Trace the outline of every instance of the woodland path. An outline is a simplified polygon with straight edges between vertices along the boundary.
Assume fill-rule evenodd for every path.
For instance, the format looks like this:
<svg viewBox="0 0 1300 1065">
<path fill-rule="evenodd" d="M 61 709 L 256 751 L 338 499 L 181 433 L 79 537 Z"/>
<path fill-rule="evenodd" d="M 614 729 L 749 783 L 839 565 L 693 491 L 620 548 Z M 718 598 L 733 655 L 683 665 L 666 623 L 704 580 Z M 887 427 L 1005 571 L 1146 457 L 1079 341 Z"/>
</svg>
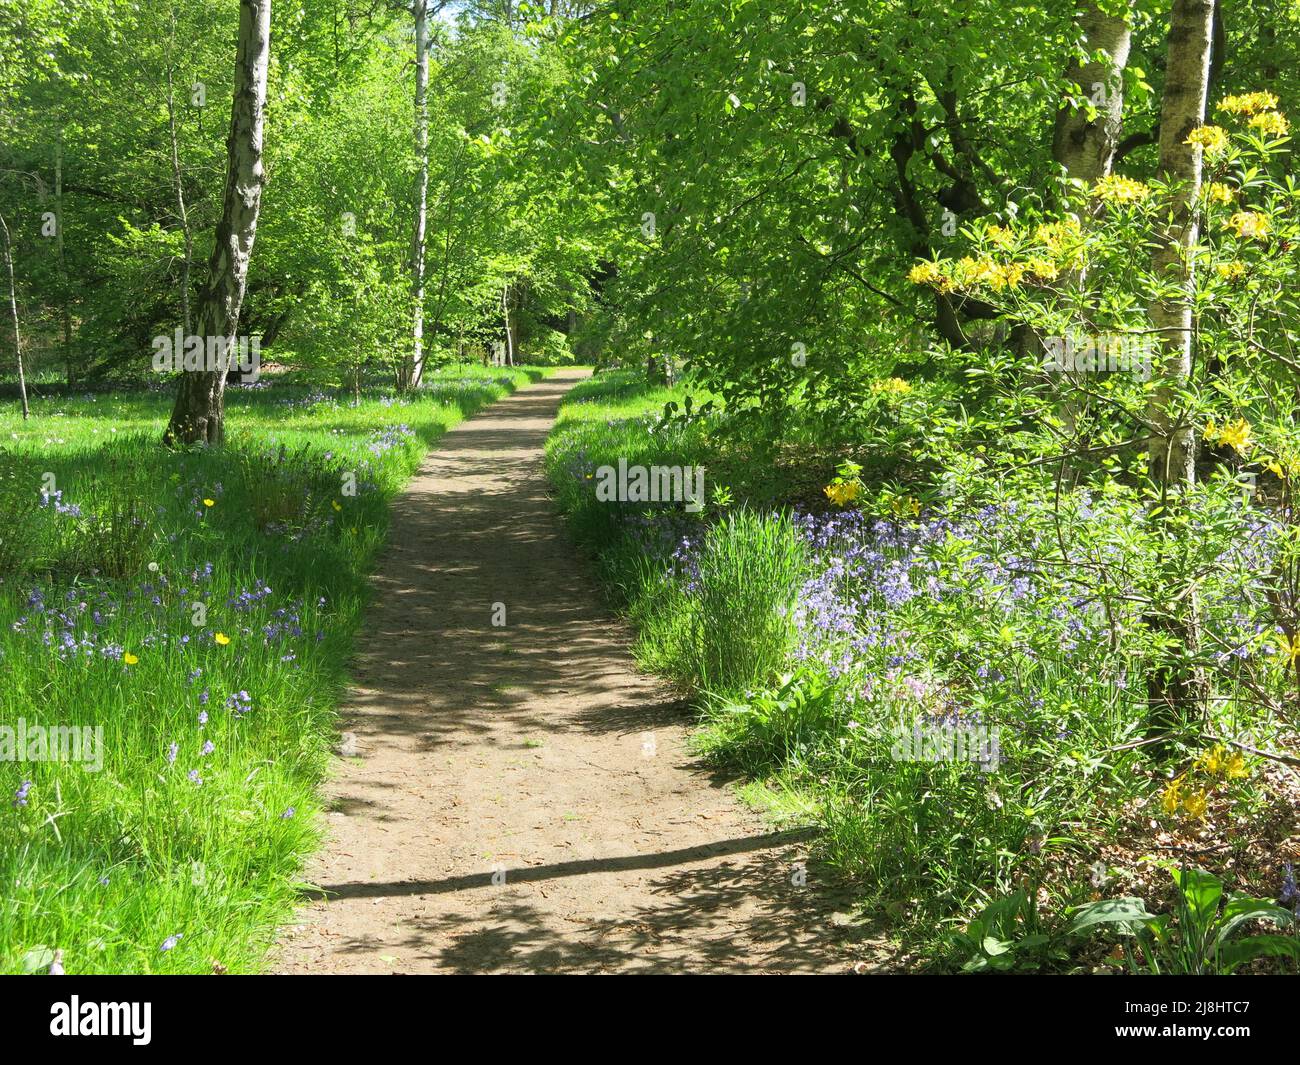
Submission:
<svg viewBox="0 0 1300 1065">
<path fill-rule="evenodd" d="M 342 715 L 342 728 L 356 734 L 359 756 L 337 760 L 329 786 L 328 842 L 306 872 L 320 891 L 281 936 L 273 967 L 294 973 L 575 972 L 843 972 L 878 950 L 833 915 L 849 903 L 821 892 L 815 865 L 801 887 L 795 869 L 807 857 L 802 834 L 772 831 L 687 752 L 687 709 L 654 679 L 636 672 L 625 630 L 608 612 L 547 493 L 541 452 L 563 396 L 586 373 L 566 370 L 515 393 L 445 434 L 396 504 Z M 491 625 L 497 603 L 505 605 L 506 625 Z"/>
</svg>

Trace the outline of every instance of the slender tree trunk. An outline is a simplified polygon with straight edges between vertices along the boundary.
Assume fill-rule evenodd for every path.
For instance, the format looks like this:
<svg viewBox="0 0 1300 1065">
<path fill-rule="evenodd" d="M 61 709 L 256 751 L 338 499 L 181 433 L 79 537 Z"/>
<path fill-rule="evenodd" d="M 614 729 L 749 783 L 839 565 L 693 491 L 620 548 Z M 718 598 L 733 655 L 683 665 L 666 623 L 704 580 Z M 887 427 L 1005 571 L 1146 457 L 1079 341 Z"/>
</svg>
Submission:
<svg viewBox="0 0 1300 1065">
<path fill-rule="evenodd" d="M 505 331 L 506 365 L 514 366 L 514 347 L 510 313 L 509 299 L 510 287 L 508 282 L 503 285 L 502 298 L 502 308 Z"/>
<path fill-rule="evenodd" d="M 56 220 L 56 252 L 59 268 L 60 308 L 66 381 L 70 385 L 74 383 L 75 371 L 72 355 L 72 335 L 70 305 L 70 289 L 64 242 L 63 152 L 63 128 L 61 118 L 56 130 L 54 185 Z"/>
<path fill-rule="evenodd" d="M 1161 111 L 1159 177 L 1175 186 L 1168 223 L 1158 235 L 1152 258 L 1152 273 L 1177 285 L 1177 295 L 1152 301 L 1147 310 L 1160 347 L 1158 381 L 1146 411 L 1152 430 L 1149 439 L 1149 473 L 1160 494 L 1161 516 L 1157 520 L 1162 552 L 1173 553 L 1178 546 L 1166 522 L 1178 499 L 1195 481 L 1196 435 L 1187 413 L 1178 409 L 1177 391 L 1191 379 L 1193 350 L 1193 276 L 1190 255 L 1199 233 L 1195 205 L 1202 182 L 1202 149 L 1186 144 L 1189 133 L 1204 121 L 1211 65 L 1215 0 L 1174 0 L 1170 23 L 1165 85 Z M 1199 638 L 1195 597 L 1189 594 L 1177 600 L 1177 589 L 1168 589 L 1171 607 L 1147 619 L 1154 630 L 1170 637 L 1181 650 L 1180 661 L 1163 662 L 1148 675 L 1149 733 L 1160 734 L 1188 719 L 1205 696 L 1205 675 L 1187 662 L 1198 650 Z"/>
<path fill-rule="evenodd" d="M 1063 106 L 1057 114 L 1053 143 L 1054 159 L 1064 167 L 1068 177 L 1090 184 L 1110 172 L 1122 125 L 1123 99 L 1123 73 L 1130 53 L 1131 33 L 1127 10 L 1121 15 L 1109 15 L 1102 12 L 1095 0 L 1086 0 L 1079 21 L 1084 49 L 1090 58 L 1086 62 L 1072 61 L 1066 72 L 1066 80 L 1079 85 L 1084 95 L 1096 109 L 1096 117 L 1090 120 L 1088 107 Z M 1093 57 L 1102 52 L 1100 61 Z"/>
<path fill-rule="evenodd" d="M 1174 0 L 1168 43 L 1168 59 L 1161 115 L 1159 177 L 1177 185 L 1171 207 L 1171 221 L 1159 235 L 1152 259 L 1152 270 L 1159 278 L 1177 282 L 1178 296 L 1152 302 L 1147 311 L 1160 343 L 1162 368 L 1161 380 L 1150 401 L 1148 414 L 1154 430 L 1150 438 L 1150 473 L 1158 485 L 1181 488 L 1194 482 L 1195 438 L 1193 427 L 1173 409 L 1175 391 L 1190 377 L 1192 361 L 1192 273 L 1188 255 L 1199 234 L 1195 204 L 1202 181 L 1202 150 L 1186 143 L 1189 133 L 1204 121 L 1211 53 L 1211 28 L 1216 0 Z"/>
<path fill-rule="evenodd" d="M 425 284 L 427 207 L 429 174 L 427 86 L 428 82 L 428 51 L 427 30 L 428 0 L 414 0 L 416 62 L 415 67 L 415 142 L 418 170 L 415 205 L 412 257 L 412 287 L 413 305 L 412 356 L 409 377 L 409 387 L 418 389 L 422 376 L 425 358 L 423 337 Z"/>
<path fill-rule="evenodd" d="M 11 244 L 9 230 L 4 218 L 0 214 L 0 233 L 4 241 L 4 258 L 9 286 L 9 306 L 13 331 L 21 406 L 24 421 L 28 420 L 30 415 L 25 378 L 19 320 L 16 298 L 16 288 Z"/>
<path fill-rule="evenodd" d="M 224 201 L 199 312 L 198 336 L 219 341 L 224 353 L 234 351 L 265 176 L 262 164 L 263 133 L 269 54 L 271 0 L 240 0 L 240 22 L 231 123 L 228 139 L 228 173 Z M 171 419 L 163 438 L 166 444 L 188 443 L 220 444 L 224 435 L 224 393 L 229 361 L 222 359 L 222 366 L 183 373 Z"/>
<path fill-rule="evenodd" d="M 189 222 L 183 187 L 183 177 L 179 156 L 179 140 L 174 98 L 173 70 L 169 50 L 167 76 L 167 102 L 171 147 L 172 170 L 179 217 L 184 241 L 184 254 L 180 285 L 181 306 L 184 334 L 189 337 L 191 330 L 190 283 L 193 253 L 193 234 Z M 175 38 L 175 7 L 171 11 L 171 36 L 173 45 Z"/>
<path fill-rule="evenodd" d="M 1127 6 L 1122 14 L 1104 14 L 1095 0 L 1085 0 L 1078 26 L 1087 60 L 1072 59 L 1064 74 L 1066 81 L 1077 85 L 1087 103 L 1081 107 L 1065 103 L 1057 113 L 1053 141 L 1053 156 L 1069 180 L 1088 186 L 1110 173 L 1122 127 L 1123 99 L 1123 73 L 1130 53 L 1131 31 Z M 1066 389 L 1058 411 L 1069 435 L 1074 440 L 1084 404 L 1079 393 Z M 1026 328 L 1017 339 L 1021 349 L 1037 357 L 1045 350 L 1040 333 Z M 1087 282 L 1085 267 L 1070 270 L 1061 280 L 1061 285 L 1083 293 Z M 1077 438 L 1076 445 L 1083 450 L 1091 441 Z"/>
</svg>

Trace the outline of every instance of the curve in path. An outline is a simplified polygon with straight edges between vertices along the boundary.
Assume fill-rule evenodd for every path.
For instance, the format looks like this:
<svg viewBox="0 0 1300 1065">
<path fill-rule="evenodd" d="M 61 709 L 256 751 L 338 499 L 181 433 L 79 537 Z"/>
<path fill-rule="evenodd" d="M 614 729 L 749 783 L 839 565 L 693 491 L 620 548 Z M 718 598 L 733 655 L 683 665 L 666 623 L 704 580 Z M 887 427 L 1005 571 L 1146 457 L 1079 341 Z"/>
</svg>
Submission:
<svg viewBox="0 0 1300 1065">
<path fill-rule="evenodd" d="M 394 507 L 388 547 L 380 562 L 342 721 L 357 738 L 358 756 L 340 760 L 329 784 L 329 841 L 307 872 L 320 889 L 296 926 L 282 935 L 277 966 L 281 972 L 582 972 L 843 971 L 849 966 L 841 918 L 832 919 L 832 900 L 795 874 L 804 858 L 799 833 L 772 832 L 688 755 L 686 708 L 656 681 L 635 671 L 624 629 L 608 615 L 547 494 L 541 452 L 564 393 L 585 374 L 567 369 L 505 399 L 445 434 Z M 505 626 L 493 626 L 494 604 L 504 604 Z"/>
</svg>

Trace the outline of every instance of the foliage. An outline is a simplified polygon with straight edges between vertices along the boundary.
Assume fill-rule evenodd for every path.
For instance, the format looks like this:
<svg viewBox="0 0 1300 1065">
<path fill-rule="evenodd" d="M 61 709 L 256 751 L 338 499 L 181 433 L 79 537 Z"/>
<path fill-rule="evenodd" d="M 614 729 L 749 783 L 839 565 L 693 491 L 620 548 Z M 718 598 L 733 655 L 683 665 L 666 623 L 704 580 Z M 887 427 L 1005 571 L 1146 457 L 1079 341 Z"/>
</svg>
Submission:
<svg viewBox="0 0 1300 1065">
<path fill-rule="evenodd" d="M 1069 931 L 1074 934 L 1089 933 L 1102 926 L 1111 926 L 1123 938 L 1125 963 L 1131 972 L 1145 971 L 1157 975 L 1204 975 L 1227 974 L 1260 957 L 1276 957 L 1300 960 L 1300 936 L 1268 934 L 1241 935 L 1253 921 L 1287 928 L 1296 924 L 1292 913 L 1270 901 L 1237 894 L 1225 896 L 1221 879 L 1201 869 L 1170 866 L 1169 871 L 1176 887 L 1173 913 L 1156 915 L 1149 913 L 1141 899 L 1133 897 L 1114 898 L 1078 907 Z"/>
</svg>

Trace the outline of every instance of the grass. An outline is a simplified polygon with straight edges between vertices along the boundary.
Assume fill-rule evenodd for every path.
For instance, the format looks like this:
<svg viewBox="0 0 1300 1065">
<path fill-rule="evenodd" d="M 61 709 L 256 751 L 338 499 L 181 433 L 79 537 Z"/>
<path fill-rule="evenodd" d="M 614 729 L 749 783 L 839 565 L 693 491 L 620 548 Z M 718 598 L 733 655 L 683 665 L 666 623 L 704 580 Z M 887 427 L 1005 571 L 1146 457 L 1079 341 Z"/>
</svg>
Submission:
<svg viewBox="0 0 1300 1065">
<path fill-rule="evenodd" d="M 321 782 L 335 734 L 334 713 L 367 594 L 366 575 L 385 536 L 389 503 L 445 429 L 542 371 L 458 368 L 440 372 L 414 400 L 367 392 L 359 405 L 300 386 L 231 391 L 228 408 L 228 447 L 210 451 L 168 452 L 157 444 L 170 408 L 170 393 L 105 394 L 34 402 L 30 423 L 6 409 L 0 416 L 0 721 L 11 727 L 78 726 L 100 731 L 102 766 L 51 760 L 0 763 L 0 973 L 39 967 L 57 947 L 69 973 L 257 972 L 275 929 L 297 902 L 303 861 L 316 846 Z"/>
<path fill-rule="evenodd" d="M 1141 508 L 1109 500 L 1078 520 L 1052 512 L 1050 494 L 998 499 L 899 520 L 825 507 L 820 515 L 792 514 L 788 504 L 808 500 L 807 476 L 722 449 L 712 416 L 663 424 L 664 403 L 683 404 L 685 391 L 648 387 L 632 372 L 601 375 L 571 392 L 547 447 L 548 472 L 574 533 L 594 553 L 607 594 L 636 625 L 638 661 L 692 694 L 700 713 L 696 749 L 742 777 L 741 793 L 780 822 L 817 824 L 819 855 L 858 886 L 863 906 L 883 912 L 907 943 L 944 965 L 960 929 L 992 902 L 1024 895 L 1055 916 L 1098 895 L 1165 893 L 1153 855 L 1211 855 L 1241 889 L 1260 896 L 1277 889 L 1285 861 L 1294 861 L 1295 779 L 1275 763 L 1246 758 L 1232 771 L 1205 768 L 1211 744 L 1200 733 L 1263 738 L 1264 747 L 1295 749 L 1296 728 L 1234 697 L 1222 700 L 1202 726 L 1184 728 L 1171 762 L 1154 761 L 1140 745 L 1147 713 L 1141 683 L 1145 629 L 1120 600 L 1100 599 L 1076 570 L 1052 564 L 1057 520 L 1071 546 L 1130 573 L 1144 564 Z M 592 489 L 592 471 L 623 459 L 630 464 L 707 465 L 711 503 L 699 516 L 673 506 L 600 502 Z M 1242 594 L 1257 594 L 1229 556 L 1246 534 L 1227 530 L 1204 549 L 1225 554 L 1204 586 L 1207 625 L 1223 648 L 1242 642 Z M 1000 735 L 1000 759 L 990 772 L 973 757 L 930 757 L 903 744 L 915 724 L 934 734 Z M 1200 814 L 1161 805 L 1170 779 L 1180 774 L 1207 806 Z M 1052 948 L 1029 964 L 1070 965 L 1069 951 Z M 1214 527 L 1234 531 L 1241 511 L 1234 500 Z M 1250 667 L 1277 672 L 1276 658 L 1265 647 Z M 812 479 L 827 483 L 832 465 L 815 468 Z M 1227 671 L 1220 690 L 1234 691 Z"/>
</svg>

